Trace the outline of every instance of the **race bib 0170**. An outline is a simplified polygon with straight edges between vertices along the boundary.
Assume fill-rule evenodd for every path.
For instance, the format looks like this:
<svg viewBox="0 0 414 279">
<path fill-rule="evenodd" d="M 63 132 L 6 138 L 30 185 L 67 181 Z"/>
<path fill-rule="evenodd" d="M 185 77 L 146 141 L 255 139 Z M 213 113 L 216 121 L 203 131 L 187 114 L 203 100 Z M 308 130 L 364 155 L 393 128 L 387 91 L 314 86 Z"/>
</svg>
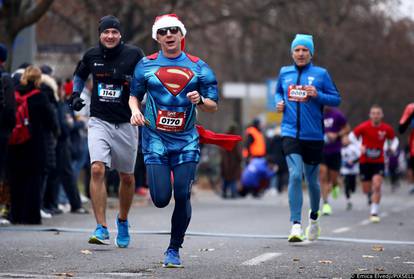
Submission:
<svg viewBox="0 0 414 279">
<path fill-rule="evenodd" d="M 308 97 L 307 93 L 302 85 L 289 85 L 288 90 L 288 99 L 289 101 L 302 102 L 306 101 Z"/>
<path fill-rule="evenodd" d="M 122 85 L 117 85 L 100 83 L 98 85 L 98 95 L 100 99 L 100 101 L 112 102 L 116 102 L 120 99 L 122 91 Z"/>
<path fill-rule="evenodd" d="M 178 132 L 183 131 L 185 123 L 185 114 L 184 112 L 180 112 L 166 111 L 160 110 L 159 109 L 156 123 L 156 127 L 158 130 L 170 132 Z"/>
</svg>

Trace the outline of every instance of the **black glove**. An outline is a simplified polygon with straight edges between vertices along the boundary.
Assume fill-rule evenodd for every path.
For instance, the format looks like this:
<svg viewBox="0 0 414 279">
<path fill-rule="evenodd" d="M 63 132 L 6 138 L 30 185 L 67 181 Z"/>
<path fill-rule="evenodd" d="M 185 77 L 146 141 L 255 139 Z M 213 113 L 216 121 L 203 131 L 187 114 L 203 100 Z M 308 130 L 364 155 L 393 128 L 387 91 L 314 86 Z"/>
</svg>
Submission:
<svg viewBox="0 0 414 279">
<path fill-rule="evenodd" d="M 68 101 L 71 108 L 76 111 L 80 111 L 85 105 L 84 101 L 81 97 L 80 99 L 80 93 L 78 92 L 73 92 L 71 96 Z"/>
</svg>

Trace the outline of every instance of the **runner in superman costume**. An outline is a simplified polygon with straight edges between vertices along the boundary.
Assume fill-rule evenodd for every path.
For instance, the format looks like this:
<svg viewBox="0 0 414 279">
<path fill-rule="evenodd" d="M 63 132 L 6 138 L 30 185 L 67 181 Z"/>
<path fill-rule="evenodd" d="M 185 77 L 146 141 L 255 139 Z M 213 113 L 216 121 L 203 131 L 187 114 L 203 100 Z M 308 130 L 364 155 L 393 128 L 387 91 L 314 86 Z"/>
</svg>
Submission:
<svg viewBox="0 0 414 279">
<path fill-rule="evenodd" d="M 152 36 L 160 45 L 160 51 L 144 58 L 136 65 L 131 85 L 131 95 L 129 103 L 132 113 L 131 124 L 144 126 L 142 130 L 142 146 L 151 196 L 155 205 L 161 208 L 167 206 L 174 192 L 175 206 L 171 221 L 172 225 L 170 243 L 165 254 L 163 267 L 182 267 L 179 253 L 191 216 L 191 205 L 190 201 L 191 187 L 195 176 L 196 166 L 200 157 L 199 142 L 206 143 L 214 143 L 230 149 L 239 138 L 225 135 L 218 135 L 201 127 L 196 128 L 196 107 L 205 112 L 217 112 L 218 93 L 217 82 L 214 74 L 208 65 L 199 58 L 183 52 L 184 46 L 184 38 L 187 32 L 183 24 L 176 15 L 170 14 L 157 17 L 152 28 Z M 145 116 L 141 112 L 141 103 L 146 93 L 146 99 Z M 171 172 L 175 181 L 171 181 Z"/>
</svg>

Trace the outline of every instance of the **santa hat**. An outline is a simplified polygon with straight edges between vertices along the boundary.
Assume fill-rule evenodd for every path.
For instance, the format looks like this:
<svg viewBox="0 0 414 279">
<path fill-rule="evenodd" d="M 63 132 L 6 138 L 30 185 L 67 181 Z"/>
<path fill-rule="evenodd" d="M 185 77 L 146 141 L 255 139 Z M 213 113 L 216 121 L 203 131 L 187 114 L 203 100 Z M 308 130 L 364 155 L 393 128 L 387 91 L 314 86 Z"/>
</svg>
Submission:
<svg viewBox="0 0 414 279">
<path fill-rule="evenodd" d="M 185 37 L 187 32 L 184 25 L 180 20 L 176 14 L 165 14 L 167 15 L 157 16 L 154 23 L 152 27 L 152 38 L 157 41 L 157 31 L 162 28 L 171 27 L 179 27 L 183 36 L 183 38 L 181 42 L 181 48 L 183 51 L 185 43 L 184 37 Z"/>
</svg>

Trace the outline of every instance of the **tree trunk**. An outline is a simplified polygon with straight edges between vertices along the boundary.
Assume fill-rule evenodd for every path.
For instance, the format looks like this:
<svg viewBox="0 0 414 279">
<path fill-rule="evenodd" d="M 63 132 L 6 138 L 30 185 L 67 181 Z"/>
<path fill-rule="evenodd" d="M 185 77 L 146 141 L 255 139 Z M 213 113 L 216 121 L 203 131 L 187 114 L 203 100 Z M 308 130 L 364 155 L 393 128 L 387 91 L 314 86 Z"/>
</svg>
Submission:
<svg viewBox="0 0 414 279">
<path fill-rule="evenodd" d="M 2 19 L 3 22 L 0 23 L 0 31 L 1 37 L 0 35 L 1 40 L 1 44 L 2 42 L 6 47 L 8 51 L 8 56 L 6 62 L 5 60 L 5 65 L 6 71 L 10 72 L 11 68 L 11 64 L 13 57 L 12 44 L 13 46 L 13 39 L 7 31 L 3 20 Z"/>
<path fill-rule="evenodd" d="M 6 65 L 6 69 L 10 71 L 13 59 L 13 43 L 20 31 L 29 26 L 37 22 L 46 12 L 52 4 L 54 0 L 42 0 L 38 1 L 33 1 L 34 5 L 32 8 L 30 5 L 24 5 L 20 3 L 8 1 L 4 1 L 2 7 L 1 5 L 0 14 L 1 18 L 0 23 L 0 37 L 7 47 L 8 51 L 8 57 Z"/>
</svg>

